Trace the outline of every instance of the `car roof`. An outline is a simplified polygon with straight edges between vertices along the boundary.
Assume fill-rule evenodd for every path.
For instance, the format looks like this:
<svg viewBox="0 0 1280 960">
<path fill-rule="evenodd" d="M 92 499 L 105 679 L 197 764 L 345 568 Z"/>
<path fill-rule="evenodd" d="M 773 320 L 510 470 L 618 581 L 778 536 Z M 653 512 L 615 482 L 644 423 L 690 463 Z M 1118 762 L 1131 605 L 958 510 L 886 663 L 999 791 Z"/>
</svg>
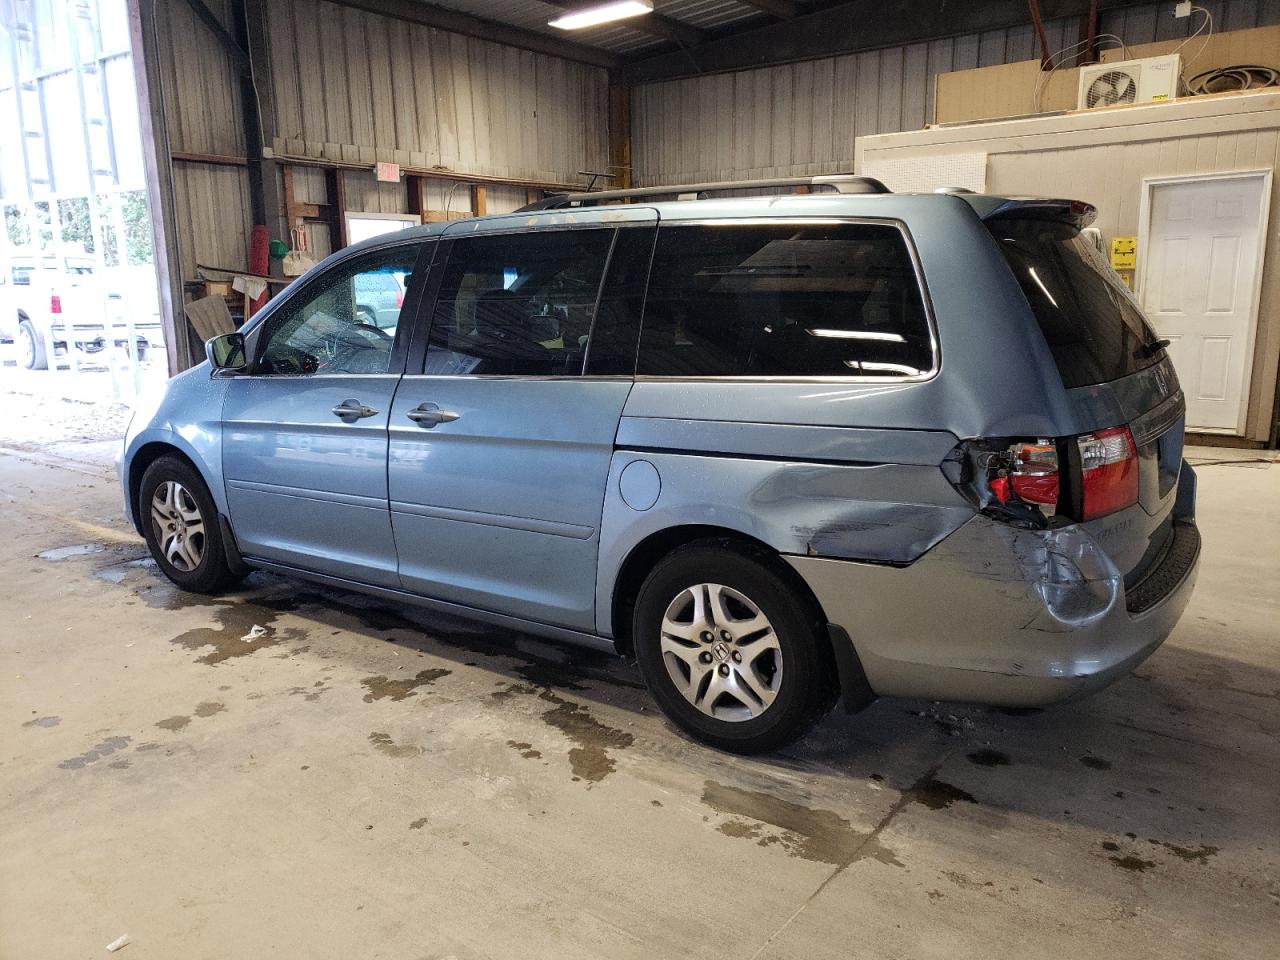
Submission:
<svg viewBox="0 0 1280 960">
<path fill-rule="evenodd" d="M 350 254 L 428 238 L 453 237 L 485 233 L 659 221 L 664 223 L 763 218 L 852 218 L 901 219 L 946 211 L 952 216 L 966 208 L 983 220 L 1021 210 L 1088 211 L 1083 220 L 1091 219 L 1093 208 L 1078 201 L 976 193 L 952 189 L 928 193 L 819 193 L 656 201 L 518 211 L 423 225 L 361 241 L 337 252 L 343 258 Z"/>
</svg>

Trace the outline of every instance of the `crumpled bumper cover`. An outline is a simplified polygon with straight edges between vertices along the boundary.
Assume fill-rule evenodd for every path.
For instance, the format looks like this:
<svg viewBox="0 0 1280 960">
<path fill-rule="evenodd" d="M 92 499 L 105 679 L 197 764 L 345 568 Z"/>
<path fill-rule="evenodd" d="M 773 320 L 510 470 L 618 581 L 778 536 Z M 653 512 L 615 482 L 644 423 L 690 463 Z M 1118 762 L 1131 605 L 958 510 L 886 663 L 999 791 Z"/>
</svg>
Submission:
<svg viewBox="0 0 1280 960">
<path fill-rule="evenodd" d="M 1144 578 L 1127 592 L 1120 572 L 1090 534 L 1077 524 L 1049 530 L 1025 530 L 977 515 L 913 565 L 901 567 L 793 556 L 786 558 L 810 586 L 829 619 L 849 634 L 870 687 L 877 694 L 967 701 L 1014 706 L 1035 706 L 1071 698 L 1105 685 L 1145 659 L 1172 631 L 1190 598 L 1197 575 L 1200 539 L 1192 516 L 1175 519 L 1175 537 L 1161 559 Z"/>
</svg>

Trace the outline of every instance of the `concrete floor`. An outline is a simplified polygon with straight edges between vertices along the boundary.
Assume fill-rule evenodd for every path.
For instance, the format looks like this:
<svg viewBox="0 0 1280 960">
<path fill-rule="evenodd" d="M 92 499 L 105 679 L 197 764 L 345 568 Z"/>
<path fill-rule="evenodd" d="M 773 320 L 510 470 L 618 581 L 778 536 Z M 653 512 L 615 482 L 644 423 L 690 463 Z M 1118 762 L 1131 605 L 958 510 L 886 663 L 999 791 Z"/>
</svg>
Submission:
<svg viewBox="0 0 1280 960">
<path fill-rule="evenodd" d="M 0 434 L 0 957 L 103 957 L 105 945 L 127 932 L 126 957 L 649 958 L 915 958 L 1260 957 L 1274 950 L 1280 923 L 1280 601 L 1280 466 L 1202 449 L 1200 478 L 1205 560 L 1196 597 L 1174 637 L 1132 676 L 1088 701 L 1028 715 L 950 704 L 882 700 L 858 716 L 833 715 L 802 746 L 765 759 L 734 759 L 689 743 L 661 719 L 627 663 L 260 574 L 235 596 L 215 600 L 180 595 L 156 574 L 121 516 L 108 441 L 38 442 Z M 44 416 L 34 398 L 4 396 L 11 419 Z"/>
</svg>

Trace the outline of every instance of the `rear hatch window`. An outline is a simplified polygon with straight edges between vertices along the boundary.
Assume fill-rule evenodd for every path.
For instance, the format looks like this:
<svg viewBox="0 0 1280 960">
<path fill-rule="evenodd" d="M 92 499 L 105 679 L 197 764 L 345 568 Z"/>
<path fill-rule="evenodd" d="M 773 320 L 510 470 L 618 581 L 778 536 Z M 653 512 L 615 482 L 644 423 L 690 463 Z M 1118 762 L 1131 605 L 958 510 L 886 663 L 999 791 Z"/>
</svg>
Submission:
<svg viewBox="0 0 1280 960">
<path fill-rule="evenodd" d="M 1098 250 L 1082 236 L 1074 225 L 1055 221 L 1027 218 L 992 219 L 987 223 L 1025 295 L 1038 322 L 1067 389 L 1109 382 L 1138 372 L 1159 362 L 1164 352 L 1128 288 L 1112 270 Z"/>
</svg>

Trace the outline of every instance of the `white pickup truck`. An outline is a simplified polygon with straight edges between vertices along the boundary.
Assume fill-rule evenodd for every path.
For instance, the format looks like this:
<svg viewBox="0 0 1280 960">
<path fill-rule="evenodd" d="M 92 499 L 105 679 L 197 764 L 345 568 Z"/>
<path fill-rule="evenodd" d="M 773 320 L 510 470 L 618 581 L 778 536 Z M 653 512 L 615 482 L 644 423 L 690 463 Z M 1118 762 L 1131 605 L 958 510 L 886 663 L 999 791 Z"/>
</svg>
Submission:
<svg viewBox="0 0 1280 960">
<path fill-rule="evenodd" d="M 111 328 L 111 340 L 116 346 L 127 347 L 129 338 L 125 309 L 133 310 L 139 360 L 145 360 L 149 350 L 164 346 L 157 306 L 157 293 L 150 272 L 137 267 L 111 271 L 106 283 L 99 284 L 94 274 L 95 261 L 83 256 L 34 255 L 20 252 L 9 259 L 3 280 L 5 295 L 0 297 L 0 339 L 16 341 L 20 348 L 20 362 L 28 369 L 47 369 L 50 339 L 57 356 L 65 355 L 69 342 L 86 354 L 98 353 L 106 347 L 108 320 Z M 145 272 L 136 283 L 130 273 Z"/>
</svg>

